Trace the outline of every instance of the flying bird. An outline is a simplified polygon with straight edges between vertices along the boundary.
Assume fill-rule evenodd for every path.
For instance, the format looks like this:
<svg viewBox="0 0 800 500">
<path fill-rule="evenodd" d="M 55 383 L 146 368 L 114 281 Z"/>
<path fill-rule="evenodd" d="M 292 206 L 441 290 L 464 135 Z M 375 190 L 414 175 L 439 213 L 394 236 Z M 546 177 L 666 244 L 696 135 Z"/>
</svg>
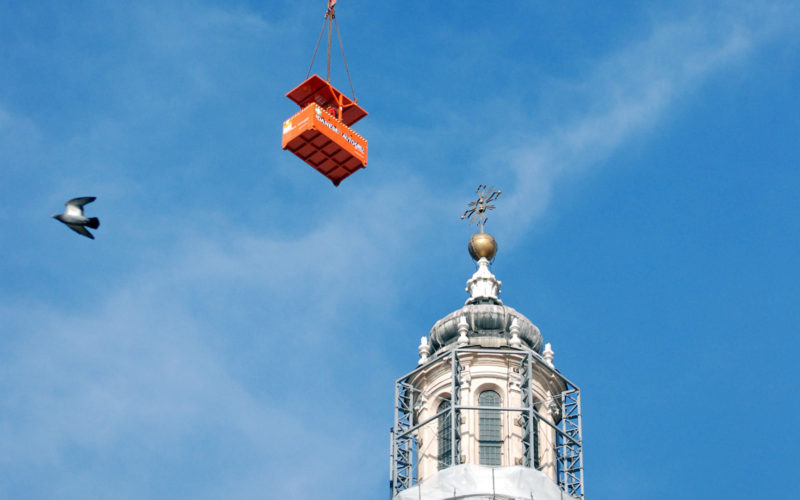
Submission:
<svg viewBox="0 0 800 500">
<path fill-rule="evenodd" d="M 95 238 L 86 228 L 98 229 L 99 225 L 99 219 L 95 217 L 89 218 L 85 217 L 83 211 L 83 206 L 96 200 L 96 197 L 80 197 L 69 200 L 65 203 L 66 208 L 63 214 L 54 214 L 52 217 L 62 222 L 74 231 L 91 239 Z"/>
</svg>

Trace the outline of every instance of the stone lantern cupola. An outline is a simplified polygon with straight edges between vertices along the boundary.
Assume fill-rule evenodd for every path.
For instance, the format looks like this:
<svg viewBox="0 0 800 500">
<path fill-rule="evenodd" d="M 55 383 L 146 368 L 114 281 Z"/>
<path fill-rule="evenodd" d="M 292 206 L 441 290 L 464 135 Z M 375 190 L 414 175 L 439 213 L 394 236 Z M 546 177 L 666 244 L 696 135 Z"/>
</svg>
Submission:
<svg viewBox="0 0 800 500">
<path fill-rule="evenodd" d="M 491 498 L 552 500 L 583 499 L 583 485 L 580 390 L 554 367 L 554 353 L 549 343 L 544 346 L 541 332 L 527 317 L 502 302 L 499 297 L 501 283 L 490 270 L 490 262 L 497 254 L 497 242 L 486 232 L 482 230 L 471 237 L 468 249 L 478 268 L 465 284 L 469 296 L 463 306 L 435 322 L 427 337 L 422 337 L 418 347 L 419 361 L 417 368 L 395 381 L 395 412 L 391 443 L 391 497 L 398 500 L 413 499 Z M 474 207 L 486 210 L 488 198 L 483 192 Z"/>
</svg>

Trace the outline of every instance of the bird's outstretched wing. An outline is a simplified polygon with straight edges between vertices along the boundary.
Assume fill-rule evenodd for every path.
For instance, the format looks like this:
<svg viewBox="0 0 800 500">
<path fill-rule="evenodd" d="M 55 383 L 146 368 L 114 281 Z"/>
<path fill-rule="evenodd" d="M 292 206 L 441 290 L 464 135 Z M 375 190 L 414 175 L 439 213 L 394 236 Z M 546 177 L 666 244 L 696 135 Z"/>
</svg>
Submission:
<svg viewBox="0 0 800 500">
<path fill-rule="evenodd" d="M 65 214 L 70 215 L 83 215 L 83 206 L 96 200 L 96 197 L 78 197 L 70 200 L 66 202 L 65 206 L 66 206 Z"/>
<path fill-rule="evenodd" d="M 95 239 L 94 237 L 84 226 L 76 224 L 67 224 L 69 223 L 65 224 L 71 229 L 74 231 L 91 239 Z"/>
</svg>

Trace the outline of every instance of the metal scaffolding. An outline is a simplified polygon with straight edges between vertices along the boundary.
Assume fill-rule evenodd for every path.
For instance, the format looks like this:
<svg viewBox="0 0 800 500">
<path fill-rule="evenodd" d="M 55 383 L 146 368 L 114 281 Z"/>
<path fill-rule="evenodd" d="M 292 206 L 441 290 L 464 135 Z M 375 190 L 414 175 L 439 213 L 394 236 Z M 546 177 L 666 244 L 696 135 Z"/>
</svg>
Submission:
<svg viewBox="0 0 800 500">
<path fill-rule="evenodd" d="M 534 400 L 532 382 L 533 363 L 530 356 L 525 356 L 521 362 L 520 370 L 521 374 L 520 386 L 522 407 L 529 410 L 521 412 L 520 419 L 522 430 L 523 456 L 523 466 L 531 468 L 539 468 L 538 431 L 538 420 L 534 414 Z"/>
<path fill-rule="evenodd" d="M 557 433 L 556 456 L 558 484 L 565 492 L 577 497 L 583 497 L 583 469 L 581 427 L 581 415 L 580 392 L 576 387 L 561 394 L 561 404 L 562 418 L 561 425 L 563 432 Z"/>
<path fill-rule="evenodd" d="M 416 432 L 424 426 L 445 415 L 450 419 L 451 446 L 451 460 L 449 466 L 462 463 L 460 425 L 462 411 L 472 411 L 484 408 L 499 411 L 520 412 L 520 423 L 522 428 L 523 466 L 540 469 L 538 431 L 540 423 L 550 427 L 555 431 L 556 440 L 554 453 L 555 457 L 556 483 L 562 491 L 578 499 L 584 500 L 580 389 L 533 351 L 509 348 L 454 347 L 431 358 L 428 362 L 396 380 L 395 387 L 395 408 L 394 423 L 391 433 L 390 498 L 417 484 L 418 448 Z M 464 354 L 484 354 L 519 359 L 520 387 L 522 395 L 522 407 L 488 407 L 461 404 L 461 367 L 460 356 Z M 450 365 L 451 404 L 449 408 L 421 421 L 416 421 L 415 403 L 420 391 L 411 384 L 414 377 L 431 366 L 445 363 Z M 563 392 L 546 401 L 536 400 L 533 390 L 534 367 L 558 378 L 566 388 Z M 560 403 L 561 420 L 557 424 L 550 421 L 537 410 L 552 402 Z"/>
<path fill-rule="evenodd" d="M 415 389 L 407 383 L 398 381 L 395 386 L 395 410 L 394 425 L 391 431 L 392 437 L 392 457 L 391 482 L 395 491 L 401 491 L 413 485 L 413 479 L 412 475 L 414 466 L 413 455 L 415 440 L 411 433 L 415 427 L 413 426 L 414 414 L 413 405 Z"/>
</svg>

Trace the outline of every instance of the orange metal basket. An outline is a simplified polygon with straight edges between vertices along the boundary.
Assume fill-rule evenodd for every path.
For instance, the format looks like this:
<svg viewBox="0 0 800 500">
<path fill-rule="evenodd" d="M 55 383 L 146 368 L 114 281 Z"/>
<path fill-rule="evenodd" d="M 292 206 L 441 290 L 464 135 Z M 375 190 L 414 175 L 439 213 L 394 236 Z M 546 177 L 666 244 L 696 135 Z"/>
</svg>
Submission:
<svg viewBox="0 0 800 500">
<path fill-rule="evenodd" d="M 368 114 L 366 111 L 319 76 L 313 75 L 286 95 L 301 107 L 301 111 L 284 122 L 282 147 L 289 150 L 328 178 L 337 186 L 344 179 L 359 169 L 364 168 L 367 162 L 367 141 L 349 127 Z"/>
</svg>

